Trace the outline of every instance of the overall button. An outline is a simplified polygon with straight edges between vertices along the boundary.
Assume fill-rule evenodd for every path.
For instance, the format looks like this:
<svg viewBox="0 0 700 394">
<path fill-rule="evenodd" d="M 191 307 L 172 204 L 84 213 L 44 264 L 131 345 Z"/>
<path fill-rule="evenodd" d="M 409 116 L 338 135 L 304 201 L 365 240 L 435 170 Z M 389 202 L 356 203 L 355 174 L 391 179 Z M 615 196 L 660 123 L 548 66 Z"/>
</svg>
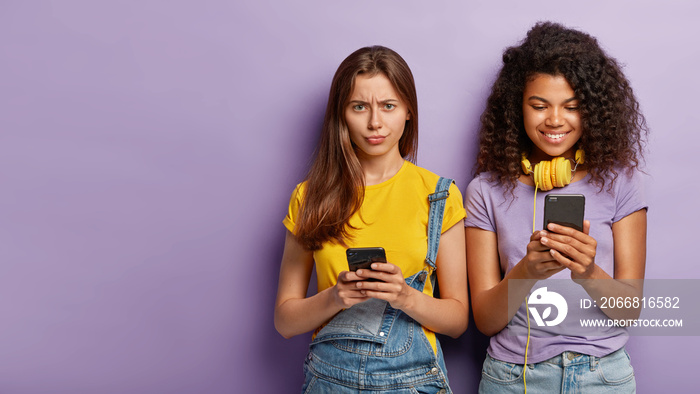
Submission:
<svg viewBox="0 0 700 394">
<path fill-rule="evenodd" d="M 380 332 L 379 335 L 380 337 L 384 337 L 385 335 L 385 333 L 384 332 Z"/>
<path fill-rule="evenodd" d="M 438 368 L 434 367 L 429 371 L 429 374 L 433 374 L 434 375 L 438 374 Z"/>
</svg>

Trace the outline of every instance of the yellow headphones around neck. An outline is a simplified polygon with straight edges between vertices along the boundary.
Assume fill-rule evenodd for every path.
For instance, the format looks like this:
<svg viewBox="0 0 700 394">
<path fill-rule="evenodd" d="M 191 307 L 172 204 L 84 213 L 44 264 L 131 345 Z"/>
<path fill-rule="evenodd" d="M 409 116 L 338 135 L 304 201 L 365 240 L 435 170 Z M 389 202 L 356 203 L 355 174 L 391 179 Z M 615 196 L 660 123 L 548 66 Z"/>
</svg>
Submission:
<svg viewBox="0 0 700 394">
<path fill-rule="evenodd" d="M 534 179 L 535 184 L 540 190 L 545 191 L 551 190 L 555 187 L 563 187 L 571 183 L 577 166 L 584 163 L 585 155 L 583 149 L 578 149 L 575 154 L 575 165 L 572 172 L 571 161 L 563 157 L 557 157 L 549 161 L 542 161 L 536 164 L 533 169 L 525 153 L 522 153 L 521 165 L 524 173 L 528 175 L 532 174 Z"/>
</svg>

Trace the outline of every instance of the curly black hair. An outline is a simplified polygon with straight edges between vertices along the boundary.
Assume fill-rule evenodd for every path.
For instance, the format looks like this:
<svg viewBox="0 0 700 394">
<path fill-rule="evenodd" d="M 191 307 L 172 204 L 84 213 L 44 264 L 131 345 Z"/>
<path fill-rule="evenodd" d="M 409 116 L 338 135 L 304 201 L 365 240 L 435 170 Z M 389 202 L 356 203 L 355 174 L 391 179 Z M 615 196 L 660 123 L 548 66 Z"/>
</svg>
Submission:
<svg viewBox="0 0 700 394">
<path fill-rule="evenodd" d="M 590 181 L 603 188 L 607 177 L 617 178 L 616 168 L 639 168 L 648 131 L 645 120 L 629 83 L 616 60 L 603 52 L 595 38 L 585 33 L 550 22 L 540 22 L 531 28 L 521 45 L 507 48 L 503 55 L 503 66 L 494 84 L 481 120 L 479 153 L 475 173 L 492 172 L 499 182 L 508 185 L 507 190 L 513 190 L 521 173 L 520 164 L 522 152 L 530 152 L 534 145 L 524 130 L 523 115 L 523 92 L 527 82 L 537 74 L 545 74 L 564 77 L 571 86 L 578 100 L 583 132 L 577 146 L 585 151 L 586 166 L 591 176 Z"/>
</svg>

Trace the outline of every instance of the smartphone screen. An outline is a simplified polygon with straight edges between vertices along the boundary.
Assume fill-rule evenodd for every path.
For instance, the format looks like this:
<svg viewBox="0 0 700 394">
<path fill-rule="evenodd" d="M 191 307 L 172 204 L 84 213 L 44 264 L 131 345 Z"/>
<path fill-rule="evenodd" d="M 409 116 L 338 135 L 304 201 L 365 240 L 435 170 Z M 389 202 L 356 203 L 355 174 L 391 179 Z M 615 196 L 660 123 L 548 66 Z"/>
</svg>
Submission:
<svg viewBox="0 0 700 394">
<path fill-rule="evenodd" d="M 549 223 L 554 223 L 573 228 L 579 231 L 583 231 L 583 225 L 585 205 L 585 196 L 580 194 L 549 194 L 545 196 L 544 219 L 544 224 L 543 228 L 546 229 Z"/>
<path fill-rule="evenodd" d="M 356 271 L 359 269 L 371 269 L 371 264 L 377 262 L 386 263 L 386 258 L 384 249 L 380 247 L 367 247 L 365 248 L 350 248 L 346 250 L 346 254 L 349 268 L 350 271 Z M 377 279 L 369 278 L 368 281 L 376 281 Z"/>
</svg>

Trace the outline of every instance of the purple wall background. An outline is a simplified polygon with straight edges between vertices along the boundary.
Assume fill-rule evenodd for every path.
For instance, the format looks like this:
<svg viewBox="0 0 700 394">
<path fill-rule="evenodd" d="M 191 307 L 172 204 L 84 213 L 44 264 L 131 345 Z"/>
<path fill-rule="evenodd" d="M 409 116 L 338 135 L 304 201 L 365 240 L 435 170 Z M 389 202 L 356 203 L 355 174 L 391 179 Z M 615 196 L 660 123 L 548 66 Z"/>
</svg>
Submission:
<svg viewBox="0 0 700 394">
<path fill-rule="evenodd" d="M 668 197 L 695 196 L 700 189 L 692 172 L 700 143 L 697 104 L 700 24 L 700 5 L 689 1 L 586 2 L 569 5 L 558 1 L 381 2 L 173 0 L 145 1 L 5 1 L 0 4 L 0 393 L 171 393 L 298 392 L 308 335 L 284 341 L 273 328 L 272 313 L 285 228 L 281 224 L 292 188 L 302 178 L 314 147 L 332 74 L 342 58 L 362 45 L 383 44 L 401 52 L 415 73 L 420 99 L 420 165 L 456 180 L 463 190 L 471 177 L 478 117 L 504 48 L 520 40 L 535 21 L 549 19 L 591 32 L 625 66 L 652 129 L 648 159 L 650 211 L 647 274 L 648 278 L 700 278 L 700 268 L 693 248 L 700 209 Z M 629 342 L 641 394 L 689 390 L 698 337 L 634 337 Z M 472 326 L 460 339 L 444 341 L 454 391 L 471 392 L 477 387 L 486 341 Z"/>
</svg>

